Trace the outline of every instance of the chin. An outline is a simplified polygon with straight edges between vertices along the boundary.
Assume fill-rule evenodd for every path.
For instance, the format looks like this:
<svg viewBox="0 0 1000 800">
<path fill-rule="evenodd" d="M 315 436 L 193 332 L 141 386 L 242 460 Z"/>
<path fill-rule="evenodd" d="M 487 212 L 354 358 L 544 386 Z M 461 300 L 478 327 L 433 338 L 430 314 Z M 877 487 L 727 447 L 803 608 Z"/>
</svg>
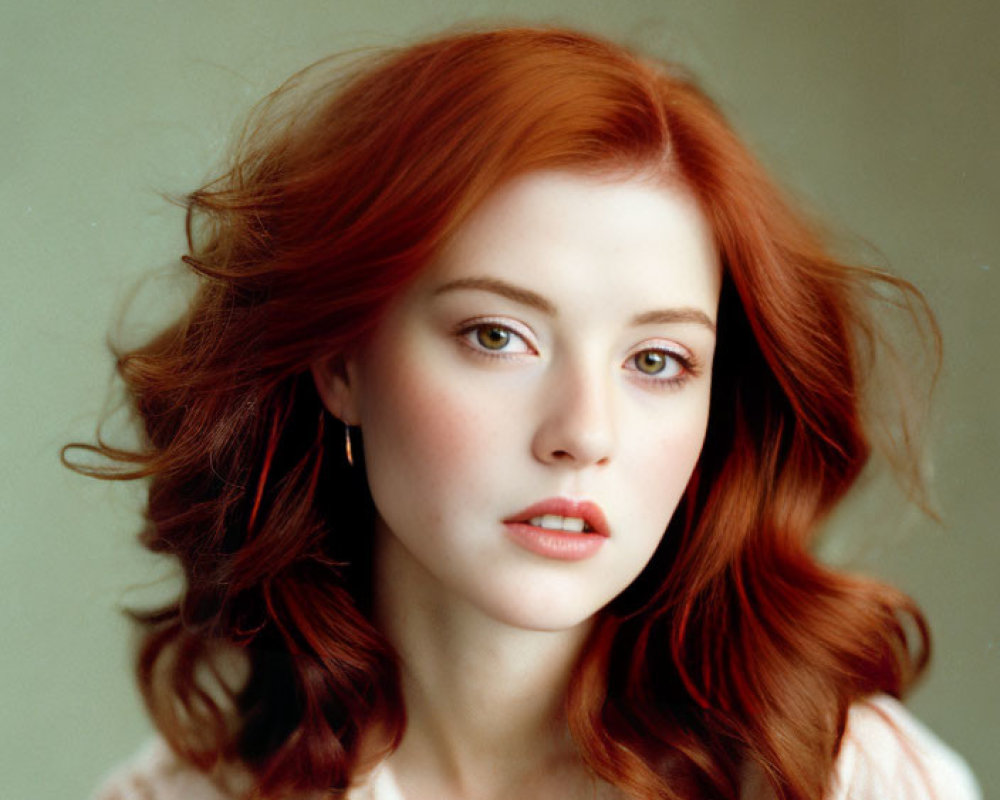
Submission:
<svg viewBox="0 0 1000 800">
<path fill-rule="evenodd" d="M 488 615 L 495 620 L 513 628 L 542 632 L 558 632 L 571 630 L 590 625 L 596 614 L 606 604 L 598 604 L 593 601 L 576 603 L 568 602 L 570 598 L 563 597 L 554 602 L 551 598 L 534 598 L 522 595 L 517 598 L 517 603 L 506 603 L 490 604 L 481 608 Z"/>
</svg>

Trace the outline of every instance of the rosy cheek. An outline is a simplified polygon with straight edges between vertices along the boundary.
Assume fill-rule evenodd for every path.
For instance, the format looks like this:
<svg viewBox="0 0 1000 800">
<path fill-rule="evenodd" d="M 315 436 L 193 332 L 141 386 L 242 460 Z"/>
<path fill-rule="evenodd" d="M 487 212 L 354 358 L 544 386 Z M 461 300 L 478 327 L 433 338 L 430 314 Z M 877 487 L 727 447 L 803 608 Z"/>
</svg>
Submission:
<svg viewBox="0 0 1000 800">
<path fill-rule="evenodd" d="M 659 438 L 655 447 L 651 447 L 644 462 L 646 466 L 635 474 L 644 484 L 646 498 L 658 498 L 662 504 L 657 515 L 663 520 L 669 520 L 688 483 L 692 471 L 699 457 L 703 440 L 703 430 L 696 420 L 690 420 L 678 430 L 674 430 Z"/>
<path fill-rule="evenodd" d="M 396 485 L 393 490 L 414 496 L 421 491 L 436 494 L 445 491 L 477 464 L 482 464 L 485 454 L 489 452 L 490 415 L 496 411 L 480 398 L 473 397 L 461 378 L 418 352 L 402 358 L 386 358 L 378 361 L 380 368 L 367 371 L 365 378 L 365 395 L 371 400 L 364 408 L 372 445 L 378 449 L 380 475 L 372 476 L 376 482 L 390 475 Z M 428 493 L 421 499 L 425 502 L 434 500 Z"/>
</svg>

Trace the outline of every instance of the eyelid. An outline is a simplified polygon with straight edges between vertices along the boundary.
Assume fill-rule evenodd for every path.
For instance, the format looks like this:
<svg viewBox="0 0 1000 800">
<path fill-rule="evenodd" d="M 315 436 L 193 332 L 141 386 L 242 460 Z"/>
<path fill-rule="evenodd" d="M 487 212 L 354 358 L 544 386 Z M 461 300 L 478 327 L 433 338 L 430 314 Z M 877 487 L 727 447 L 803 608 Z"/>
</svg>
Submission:
<svg viewBox="0 0 1000 800">
<path fill-rule="evenodd" d="M 683 362 L 684 363 L 693 363 L 697 361 L 696 356 L 687 348 L 672 340 L 660 339 L 645 340 L 630 350 L 628 358 L 632 358 L 636 355 L 646 351 L 653 350 L 665 352 Z"/>
</svg>

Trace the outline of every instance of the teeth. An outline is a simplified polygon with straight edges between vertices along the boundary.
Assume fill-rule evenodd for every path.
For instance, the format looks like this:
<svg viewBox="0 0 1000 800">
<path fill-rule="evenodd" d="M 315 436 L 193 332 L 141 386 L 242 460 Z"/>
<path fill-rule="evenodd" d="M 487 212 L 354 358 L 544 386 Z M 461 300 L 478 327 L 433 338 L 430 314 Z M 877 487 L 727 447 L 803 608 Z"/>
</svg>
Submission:
<svg viewBox="0 0 1000 800">
<path fill-rule="evenodd" d="M 564 517 L 557 515 L 542 515 L 544 516 L 535 517 L 530 520 L 530 524 L 534 526 L 554 530 L 560 530 L 581 533 L 585 531 L 585 522 L 582 518 L 568 517 Z"/>
</svg>

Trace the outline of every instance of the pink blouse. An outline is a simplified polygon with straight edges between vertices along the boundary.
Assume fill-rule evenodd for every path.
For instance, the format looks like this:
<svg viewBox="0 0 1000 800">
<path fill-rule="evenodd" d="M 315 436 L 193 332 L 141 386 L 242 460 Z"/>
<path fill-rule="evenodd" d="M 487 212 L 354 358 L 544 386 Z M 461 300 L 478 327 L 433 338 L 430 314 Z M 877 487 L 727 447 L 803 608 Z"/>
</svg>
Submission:
<svg viewBox="0 0 1000 800">
<path fill-rule="evenodd" d="M 898 701 L 886 696 L 879 696 L 853 706 L 849 715 L 847 729 L 838 758 L 828 800 L 981 800 L 981 793 L 974 777 L 964 761 L 907 711 Z M 208 776 L 177 758 L 161 739 L 151 742 L 131 760 L 115 770 L 91 800 L 233 800 L 233 795 L 216 786 Z M 405 800 L 388 769 L 376 768 L 367 784 L 351 792 L 349 797 L 359 800 L 375 797 L 379 800 Z M 773 796 L 763 782 L 750 778 L 741 793 L 743 800 L 768 800 Z"/>
</svg>

